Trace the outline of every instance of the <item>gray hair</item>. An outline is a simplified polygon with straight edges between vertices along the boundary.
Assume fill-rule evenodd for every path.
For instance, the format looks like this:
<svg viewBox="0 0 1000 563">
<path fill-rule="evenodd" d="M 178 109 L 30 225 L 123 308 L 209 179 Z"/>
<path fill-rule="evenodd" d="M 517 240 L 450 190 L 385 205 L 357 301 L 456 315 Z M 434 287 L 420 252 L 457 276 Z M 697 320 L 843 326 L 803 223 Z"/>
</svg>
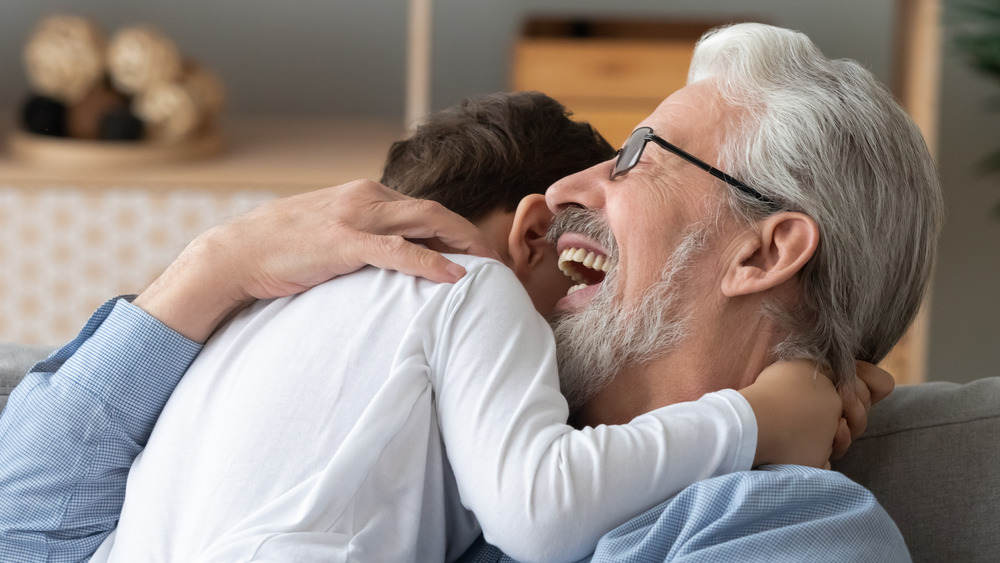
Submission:
<svg viewBox="0 0 1000 563">
<path fill-rule="evenodd" d="M 733 124 L 719 154 L 721 167 L 776 201 L 782 209 L 802 212 L 815 220 L 820 231 L 820 247 L 801 273 L 802 298 L 797 304 L 770 304 L 765 310 L 786 325 L 791 335 L 774 351 L 776 358 L 811 358 L 833 374 L 838 384 L 853 385 L 856 359 L 876 363 L 885 356 L 912 322 L 922 302 L 935 262 L 936 244 L 945 209 L 937 172 L 919 129 L 872 74 L 852 60 L 827 60 L 804 34 L 760 24 L 741 24 L 712 30 L 698 42 L 690 69 L 689 83 L 709 79 L 717 85 L 724 102 L 743 111 L 744 118 Z M 729 189 L 729 207 L 738 218 L 751 223 L 773 213 L 773 208 Z"/>
</svg>

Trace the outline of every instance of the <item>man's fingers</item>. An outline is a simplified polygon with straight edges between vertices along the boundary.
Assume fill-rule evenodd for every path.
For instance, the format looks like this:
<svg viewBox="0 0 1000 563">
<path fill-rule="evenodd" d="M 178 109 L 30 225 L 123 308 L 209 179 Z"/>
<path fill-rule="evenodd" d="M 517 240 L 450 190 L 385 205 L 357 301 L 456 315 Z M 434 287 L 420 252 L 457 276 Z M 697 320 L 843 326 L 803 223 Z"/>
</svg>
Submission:
<svg viewBox="0 0 1000 563">
<path fill-rule="evenodd" d="M 436 239 L 453 249 L 473 255 L 499 259 L 498 254 L 479 229 L 470 222 L 434 201 L 409 199 L 384 203 L 380 208 L 380 232 L 412 239 Z"/>
<path fill-rule="evenodd" d="M 429 239 L 410 239 L 412 242 L 426 246 L 431 250 L 443 254 L 447 253 L 458 254 L 462 253 L 460 250 L 449 246 L 438 239 L 433 238 Z"/>
<path fill-rule="evenodd" d="M 444 283 L 455 283 L 467 273 L 464 267 L 448 260 L 439 253 L 419 246 L 398 236 L 372 236 L 371 241 L 371 253 L 368 263 L 378 268 L 394 270 L 409 275 L 422 277 L 432 281 Z"/>
<path fill-rule="evenodd" d="M 857 364 L 857 371 L 858 377 L 865 385 L 869 391 L 870 395 L 870 404 L 874 404 L 880 401 L 890 394 L 894 388 L 895 382 L 891 374 L 875 365 L 865 362 L 858 361 Z"/>
</svg>

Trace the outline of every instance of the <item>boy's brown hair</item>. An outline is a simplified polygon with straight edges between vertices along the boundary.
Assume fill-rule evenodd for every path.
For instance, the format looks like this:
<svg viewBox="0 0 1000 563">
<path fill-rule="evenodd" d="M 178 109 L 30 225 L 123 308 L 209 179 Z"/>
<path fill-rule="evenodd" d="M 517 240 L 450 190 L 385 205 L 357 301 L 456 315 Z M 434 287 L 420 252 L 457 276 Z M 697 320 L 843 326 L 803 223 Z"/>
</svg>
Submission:
<svg viewBox="0 0 1000 563">
<path fill-rule="evenodd" d="M 513 213 L 522 198 L 532 193 L 543 193 L 555 181 L 613 157 L 615 152 L 608 142 L 587 123 L 573 121 L 563 104 L 539 92 L 521 92 L 484 95 L 467 98 L 459 105 L 434 113 L 407 139 L 394 143 L 389 151 L 380 183 L 411 197 L 433 200 L 474 222 L 499 209 Z"/>
</svg>

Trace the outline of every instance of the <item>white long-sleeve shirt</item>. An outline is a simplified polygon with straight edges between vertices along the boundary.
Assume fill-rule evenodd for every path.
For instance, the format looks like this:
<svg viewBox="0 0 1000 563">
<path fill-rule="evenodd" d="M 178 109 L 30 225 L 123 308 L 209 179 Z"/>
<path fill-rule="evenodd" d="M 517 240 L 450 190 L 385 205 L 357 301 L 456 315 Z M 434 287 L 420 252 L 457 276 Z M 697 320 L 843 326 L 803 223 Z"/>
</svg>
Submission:
<svg viewBox="0 0 1000 563">
<path fill-rule="evenodd" d="M 558 389 L 552 334 L 509 269 L 494 261 L 454 256 L 469 272 L 456 284 L 440 284 L 371 268 L 329 282 L 298 296 L 259 303 L 241 314 L 213 336 L 171 397 L 144 451 L 132 467 L 119 529 L 102 546 L 93 561 L 437 561 L 457 558 L 479 533 L 517 560 L 575 560 L 591 552 L 602 534 L 697 480 L 750 467 L 756 445 L 756 425 L 750 405 L 734 390 L 709 394 L 697 402 L 672 405 L 635 418 L 630 424 L 574 430 L 566 424 L 568 408 Z"/>
</svg>

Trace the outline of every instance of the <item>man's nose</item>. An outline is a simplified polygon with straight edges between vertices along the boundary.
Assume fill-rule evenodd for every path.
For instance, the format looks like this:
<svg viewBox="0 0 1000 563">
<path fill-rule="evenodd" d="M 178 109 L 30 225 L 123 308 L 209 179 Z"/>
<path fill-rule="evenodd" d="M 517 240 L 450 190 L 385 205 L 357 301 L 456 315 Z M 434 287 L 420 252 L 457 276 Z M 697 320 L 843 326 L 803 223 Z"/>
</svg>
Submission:
<svg viewBox="0 0 1000 563">
<path fill-rule="evenodd" d="M 595 209 L 602 209 L 604 205 L 609 173 L 612 162 L 608 161 L 561 179 L 548 188 L 545 195 L 547 206 L 554 213 L 571 206 Z"/>
</svg>

